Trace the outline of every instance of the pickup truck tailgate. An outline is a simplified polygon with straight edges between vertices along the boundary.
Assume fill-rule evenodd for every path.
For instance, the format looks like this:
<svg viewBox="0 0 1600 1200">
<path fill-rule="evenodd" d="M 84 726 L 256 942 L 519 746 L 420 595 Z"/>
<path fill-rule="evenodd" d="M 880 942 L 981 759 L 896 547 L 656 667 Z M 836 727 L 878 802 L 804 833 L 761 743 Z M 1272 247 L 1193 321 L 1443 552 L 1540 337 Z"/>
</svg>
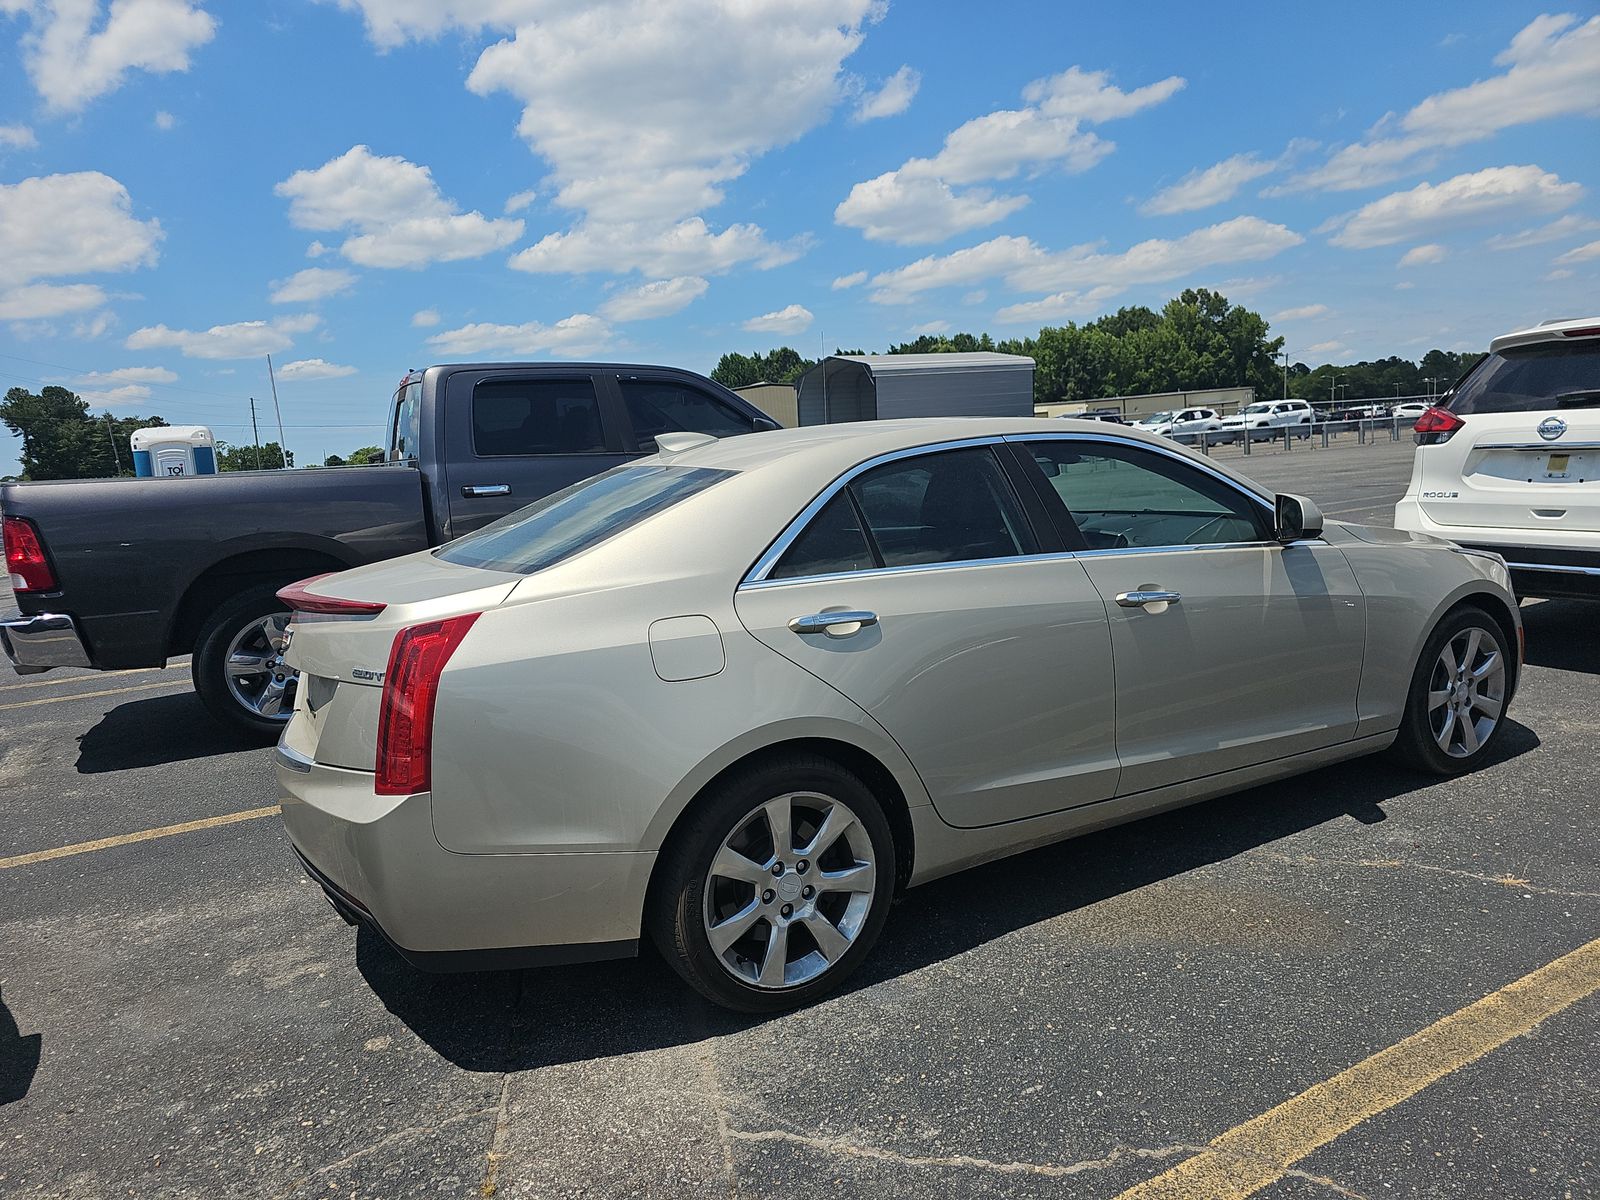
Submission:
<svg viewBox="0 0 1600 1200">
<path fill-rule="evenodd" d="M 300 672 L 294 715 L 281 740 L 288 749 L 325 765 L 368 771 L 375 770 L 376 737 L 383 681 L 395 635 L 408 626 L 495 607 L 507 598 L 523 576 L 446 563 L 424 552 L 317 579 L 306 587 L 311 596 L 381 604 L 382 610 L 373 614 L 329 614 L 297 611 L 291 625 L 286 662 Z"/>
</svg>

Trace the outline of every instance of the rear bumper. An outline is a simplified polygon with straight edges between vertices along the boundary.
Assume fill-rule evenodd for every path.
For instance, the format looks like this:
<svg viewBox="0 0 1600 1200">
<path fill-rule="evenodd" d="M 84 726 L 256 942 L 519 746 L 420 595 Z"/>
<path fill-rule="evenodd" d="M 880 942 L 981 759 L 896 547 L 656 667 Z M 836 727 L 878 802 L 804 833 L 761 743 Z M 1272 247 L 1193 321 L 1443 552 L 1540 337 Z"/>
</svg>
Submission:
<svg viewBox="0 0 1600 1200">
<path fill-rule="evenodd" d="M 1600 596 L 1600 533 L 1563 531 L 1540 537 L 1535 541 L 1528 530 L 1502 528 L 1443 525 L 1430 520 L 1416 501 L 1408 497 L 1396 504 L 1395 528 L 1433 535 L 1468 548 L 1493 552 L 1506 559 L 1518 596 L 1590 598 Z"/>
<path fill-rule="evenodd" d="M 20 674 L 32 674 L 58 667 L 88 667 L 92 665 L 85 645 L 74 619 L 66 614 L 45 613 L 28 616 L 13 611 L 0 620 L 0 645 L 15 671 Z"/>
<path fill-rule="evenodd" d="M 491 854 L 460 854 L 443 849 L 432 832 L 431 796 L 381 797 L 374 794 L 371 773 L 323 766 L 280 748 L 277 765 L 284 821 L 294 850 L 335 909 L 346 920 L 373 928 L 416 968 L 437 971 L 492 970 L 623 957 L 636 953 L 644 896 L 655 855 L 647 852 Z"/>
</svg>

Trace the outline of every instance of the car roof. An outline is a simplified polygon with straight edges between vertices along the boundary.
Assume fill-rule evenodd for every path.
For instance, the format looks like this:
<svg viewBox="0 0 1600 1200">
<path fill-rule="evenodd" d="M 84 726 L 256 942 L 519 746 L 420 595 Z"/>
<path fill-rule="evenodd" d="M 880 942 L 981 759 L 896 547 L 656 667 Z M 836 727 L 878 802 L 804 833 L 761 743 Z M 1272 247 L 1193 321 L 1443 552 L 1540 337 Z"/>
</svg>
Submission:
<svg viewBox="0 0 1600 1200">
<path fill-rule="evenodd" d="M 1539 325 L 1498 336 L 1491 341 L 1489 348 L 1491 352 L 1498 352 L 1508 347 L 1546 342 L 1560 342 L 1567 338 L 1578 336 L 1600 337 L 1600 316 L 1553 320 L 1544 322 Z"/>
</svg>

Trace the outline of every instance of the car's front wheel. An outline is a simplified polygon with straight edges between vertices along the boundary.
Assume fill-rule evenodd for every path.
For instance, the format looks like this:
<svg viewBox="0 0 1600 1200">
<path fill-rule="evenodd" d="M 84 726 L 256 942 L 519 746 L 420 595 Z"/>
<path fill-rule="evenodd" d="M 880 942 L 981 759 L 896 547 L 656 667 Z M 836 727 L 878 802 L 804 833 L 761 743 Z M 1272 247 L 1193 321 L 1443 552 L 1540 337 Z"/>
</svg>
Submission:
<svg viewBox="0 0 1600 1200">
<path fill-rule="evenodd" d="M 1459 775 L 1481 764 L 1500 735 L 1513 679 L 1503 632 L 1496 621 L 1479 608 L 1468 605 L 1447 615 L 1426 641 L 1414 674 L 1395 751 L 1404 761 L 1421 770 L 1444 776 Z"/>
<path fill-rule="evenodd" d="M 887 915 L 895 882 L 895 842 L 881 806 L 861 779 L 830 760 L 808 755 L 773 761 L 732 777 L 702 798 L 667 844 L 646 915 L 651 935 L 664 956 L 690 985 L 717 1004 L 746 1012 L 774 1012 L 808 1003 L 837 987 L 868 953 Z"/>
</svg>

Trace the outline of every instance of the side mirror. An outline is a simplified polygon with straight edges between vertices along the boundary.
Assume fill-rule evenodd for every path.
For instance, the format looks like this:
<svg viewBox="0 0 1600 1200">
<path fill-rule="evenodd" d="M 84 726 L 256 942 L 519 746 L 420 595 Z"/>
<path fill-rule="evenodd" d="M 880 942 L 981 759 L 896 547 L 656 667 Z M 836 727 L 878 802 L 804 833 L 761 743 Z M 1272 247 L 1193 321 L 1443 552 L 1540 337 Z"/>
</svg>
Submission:
<svg viewBox="0 0 1600 1200">
<path fill-rule="evenodd" d="M 779 423 L 768 417 L 762 416 L 754 419 L 752 426 L 752 432 L 773 431 L 783 428 Z"/>
<path fill-rule="evenodd" d="M 1324 524 L 1321 512 L 1310 499 L 1292 494 L 1278 494 L 1275 498 L 1275 536 L 1278 541 L 1285 544 L 1300 540 L 1320 537 L 1323 532 Z"/>
</svg>

